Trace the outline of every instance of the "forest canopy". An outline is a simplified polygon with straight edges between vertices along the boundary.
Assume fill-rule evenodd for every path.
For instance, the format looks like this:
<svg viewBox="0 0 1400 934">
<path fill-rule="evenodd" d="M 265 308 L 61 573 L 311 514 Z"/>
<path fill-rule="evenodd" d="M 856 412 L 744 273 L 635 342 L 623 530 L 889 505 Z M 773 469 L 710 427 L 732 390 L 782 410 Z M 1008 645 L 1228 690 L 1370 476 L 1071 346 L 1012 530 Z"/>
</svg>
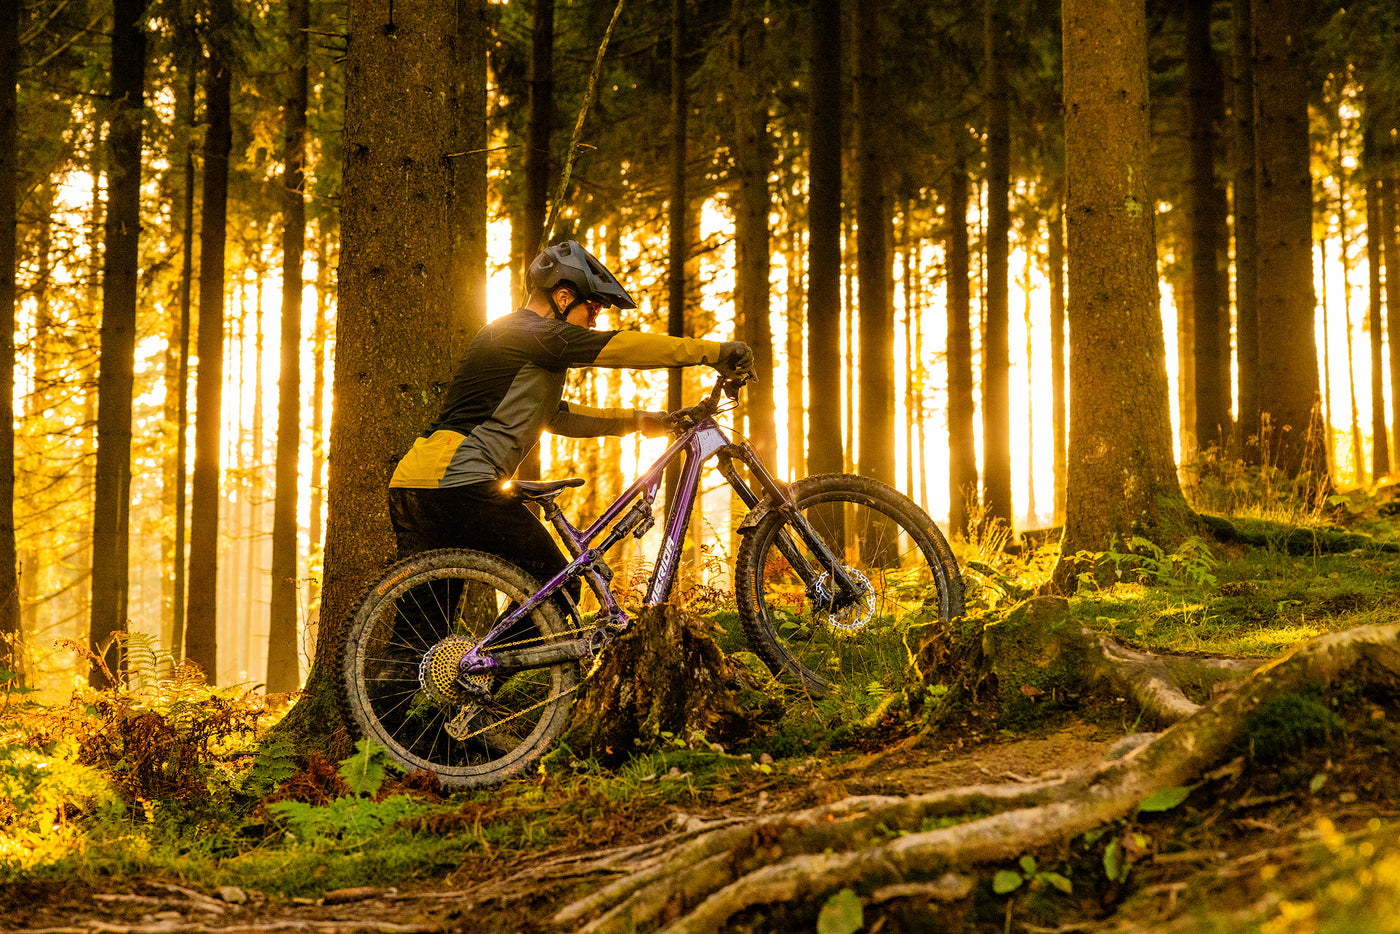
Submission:
<svg viewBox="0 0 1400 934">
<path fill-rule="evenodd" d="M 0 309 L 14 457 L 0 521 L 0 625 L 13 677 L 59 693 L 108 671 L 194 658 L 214 681 L 296 690 L 315 655 L 334 469 L 360 469 L 364 497 L 381 488 L 383 465 L 421 428 L 471 331 L 520 303 L 522 268 L 544 239 L 578 238 L 616 271 L 640 305 L 602 324 L 750 342 L 761 371 L 736 424 L 782 478 L 840 469 L 882 479 L 916 500 L 956 539 L 1068 526 L 1076 428 L 1128 419 L 1157 424 L 1170 479 L 1194 510 L 1212 514 L 1375 485 L 1391 476 L 1400 408 L 1400 300 L 1393 276 L 1400 177 L 1400 15 L 1392 3 L 1147 1 L 1141 37 L 1144 139 L 1127 196 L 1145 242 L 1076 236 L 1066 130 L 1069 86 L 1060 5 L 1028 0 L 825 3 L 691 0 L 622 6 L 590 2 L 399 3 L 219 0 L 18 0 L 0 21 Z M 432 329 L 395 350 L 412 360 L 360 359 L 346 295 L 378 269 L 427 272 L 412 300 Z M 568 508 L 593 516 L 660 450 L 653 441 L 544 439 L 538 471 L 591 478 Z M 1155 342 L 1128 346 L 1120 319 L 1077 318 L 1075 264 L 1141 254 L 1151 266 L 1133 309 Z M 412 386 L 373 449 L 329 451 L 333 416 L 351 395 L 337 374 L 361 362 L 377 384 Z M 416 146 L 424 201 L 367 202 L 346 181 L 361 147 Z M 730 502 L 722 491 L 709 495 L 692 525 L 690 575 L 723 589 L 734 547 Z M 599 406 L 667 407 L 666 375 L 587 371 L 571 379 L 570 396 Z M 1069 401 L 1104 369 L 1147 373 L 1105 419 L 1078 414 Z M 393 212 L 422 236 L 342 251 L 342 225 L 359 212 Z M 366 564 L 392 554 L 381 504 L 358 510 Z M 371 34 L 389 44 L 371 66 Z"/>
</svg>

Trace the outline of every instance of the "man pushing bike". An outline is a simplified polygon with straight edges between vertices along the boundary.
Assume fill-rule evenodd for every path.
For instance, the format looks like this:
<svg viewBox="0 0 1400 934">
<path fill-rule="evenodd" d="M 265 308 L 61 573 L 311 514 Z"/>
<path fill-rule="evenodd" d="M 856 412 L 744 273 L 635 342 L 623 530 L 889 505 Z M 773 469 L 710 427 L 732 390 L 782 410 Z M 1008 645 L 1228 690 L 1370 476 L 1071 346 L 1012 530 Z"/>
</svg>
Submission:
<svg viewBox="0 0 1400 934">
<path fill-rule="evenodd" d="M 533 260 L 527 275 L 528 296 L 524 306 L 480 329 L 456 372 L 438 415 L 401 459 L 389 484 L 389 506 L 400 559 L 435 548 L 468 548 L 496 554 L 545 582 L 565 568 L 567 559 L 525 503 L 503 487 L 544 431 L 571 437 L 593 437 L 634 432 L 662 433 L 664 414 L 630 409 L 597 409 L 562 400 L 567 369 L 594 366 L 647 369 L 706 364 L 730 378 L 747 374 L 754 358 L 749 346 L 739 341 L 719 342 L 626 330 L 594 331 L 602 307 L 635 308 L 636 304 L 614 275 L 578 242 L 570 240 L 546 248 Z M 571 597 L 578 598 L 578 581 L 572 581 Z"/>
</svg>

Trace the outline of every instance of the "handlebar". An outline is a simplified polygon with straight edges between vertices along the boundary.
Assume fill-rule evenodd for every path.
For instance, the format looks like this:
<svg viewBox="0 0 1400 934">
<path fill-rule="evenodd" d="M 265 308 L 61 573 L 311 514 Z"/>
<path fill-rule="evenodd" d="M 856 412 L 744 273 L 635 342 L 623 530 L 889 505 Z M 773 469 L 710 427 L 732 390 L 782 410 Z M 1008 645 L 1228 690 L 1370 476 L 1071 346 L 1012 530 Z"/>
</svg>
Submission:
<svg viewBox="0 0 1400 934">
<path fill-rule="evenodd" d="M 721 394 L 732 401 L 737 401 L 739 391 L 742 386 L 754 378 L 753 374 L 748 373 L 736 378 L 719 376 L 709 394 L 696 405 L 669 413 L 665 419 L 665 425 L 674 434 L 679 435 L 719 412 Z"/>
</svg>

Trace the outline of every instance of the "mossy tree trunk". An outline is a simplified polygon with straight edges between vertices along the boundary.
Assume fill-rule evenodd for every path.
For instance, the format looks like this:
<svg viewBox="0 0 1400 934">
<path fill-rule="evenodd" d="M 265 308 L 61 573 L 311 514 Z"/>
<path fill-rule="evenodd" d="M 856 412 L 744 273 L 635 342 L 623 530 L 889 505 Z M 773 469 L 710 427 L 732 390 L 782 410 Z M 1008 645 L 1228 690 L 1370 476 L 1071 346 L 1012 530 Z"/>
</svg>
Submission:
<svg viewBox="0 0 1400 934">
<path fill-rule="evenodd" d="M 1066 126 L 1070 402 L 1066 524 L 1060 559 L 1051 581 L 1055 588 L 1072 589 L 1078 569 L 1074 557 L 1080 550 L 1103 550 L 1115 539 L 1124 543 L 1137 534 L 1167 546 L 1180 537 L 1194 518 L 1180 491 L 1173 454 L 1164 340 L 1159 309 L 1152 201 L 1146 179 L 1150 147 L 1145 21 L 1142 0 L 1117 0 L 1108 4 L 1069 0 L 1063 6 L 1064 77 Z"/>
<path fill-rule="evenodd" d="M 349 7 L 341 263 L 329 472 L 324 584 L 316 657 L 304 696 L 282 724 L 306 748 L 326 748 L 333 756 L 347 749 L 345 728 L 335 702 L 344 627 L 361 594 L 393 558 L 395 550 L 385 492 L 396 461 L 435 412 L 442 389 L 451 374 L 449 353 L 462 297 L 444 285 L 462 280 L 452 270 L 460 226 L 452 217 L 458 168 L 452 156 L 463 152 L 455 101 L 459 68 L 459 10 L 451 5 L 385 5 L 367 0 L 352 0 Z"/>
</svg>

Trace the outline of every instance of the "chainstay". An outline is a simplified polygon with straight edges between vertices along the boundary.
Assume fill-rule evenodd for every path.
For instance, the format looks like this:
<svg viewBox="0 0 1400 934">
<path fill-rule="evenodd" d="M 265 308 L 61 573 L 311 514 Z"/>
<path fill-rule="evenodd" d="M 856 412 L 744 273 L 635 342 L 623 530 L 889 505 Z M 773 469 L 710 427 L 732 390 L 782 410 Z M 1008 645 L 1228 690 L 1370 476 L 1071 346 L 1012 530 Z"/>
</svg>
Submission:
<svg viewBox="0 0 1400 934">
<path fill-rule="evenodd" d="M 591 679 L 599 666 L 598 661 L 605 643 L 594 657 L 593 663 L 586 674 L 573 687 L 556 693 L 542 700 L 462 736 L 453 738 L 459 742 L 463 742 L 548 705 L 562 698 L 575 693 Z M 576 627 L 569 632 L 579 633 L 583 631 L 582 627 Z"/>
</svg>

